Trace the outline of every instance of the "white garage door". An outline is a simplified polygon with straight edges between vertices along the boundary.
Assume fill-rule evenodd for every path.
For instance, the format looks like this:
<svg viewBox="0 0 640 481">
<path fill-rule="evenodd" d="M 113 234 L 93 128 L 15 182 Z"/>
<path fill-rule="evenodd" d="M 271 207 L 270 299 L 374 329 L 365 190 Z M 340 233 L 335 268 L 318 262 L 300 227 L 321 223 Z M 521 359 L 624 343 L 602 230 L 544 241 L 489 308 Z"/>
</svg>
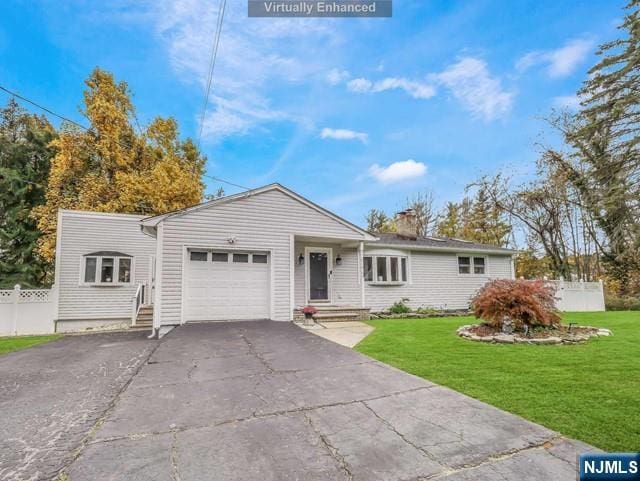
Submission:
<svg viewBox="0 0 640 481">
<path fill-rule="evenodd" d="M 270 263 L 269 254 L 262 252 L 231 252 L 191 250 L 188 256 L 187 284 L 186 289 L 186 321 L 269 319 L 270 315 Z"/>
</svg>

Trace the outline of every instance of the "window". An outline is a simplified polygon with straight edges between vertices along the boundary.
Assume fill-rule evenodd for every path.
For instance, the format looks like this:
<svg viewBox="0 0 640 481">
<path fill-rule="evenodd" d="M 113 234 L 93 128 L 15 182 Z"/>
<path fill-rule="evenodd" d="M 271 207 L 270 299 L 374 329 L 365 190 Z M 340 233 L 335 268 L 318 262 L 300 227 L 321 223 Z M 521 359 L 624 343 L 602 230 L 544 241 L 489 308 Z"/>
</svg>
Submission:
<svg viewBox="0 0 640 481">
<path fill-rule="evenodd" d="M 118 283 L 130 283 L 131 275 L 131 258 L 120 258 L 119 261 L 119 266 Z"/>
<path fill-rule="evenodd" d="M 235 254 L 234 252 L 233 257 L 233 262 L 236 263 L 248 263 L 249 261 L 249 255 L 247 254 Z"/>
<path fill-rule="evenodd" d="M 458 261 L 459 271 L 460 274 L 470 274 L 471 270 L 470 265 L 471 267 L 471 258 L 469 257 L 458 257 Z"/>
<path fill-rule="evenodd" d="M 96 277 L 97 257 L 85 257 L 85 269 L 84 282 L 88 283 L 92 283 L 96 281 Z"/>
<path fill-rule="evenodd" d="M 402 259 L 401 257 L 401 278 L 402 282 L 406 282 L 407 280 L 407 258 L 403 257 Z"/>
<path fill-rule="evenodd" d="M 369 282 L 395 284 L 407 282 L 408 274 L 408 270 L 407 257 L 395 256 L 369 256 L 364 258 L 364 263 L 363 268 L 365 281 Z"/>
<path fill-rule="evenodd" d="M 105 252 L 103 256 L 96 253 L 90 255 L 84 256 L 84 263 L 81 282 L 85 284 L 98 285 L 120 285 L 132 283 L 132 277 L 133 262 L 132 257 L 116 252 Z"/>
<path fill-rule="evenodd" d="M 376 278 L 378 282 L 386 282 L 387 280 L 387 261 L 386 263 L 387 258 L 385 257 L 377 257 L 376 260 L 377 276 Z"/>
<path fill-rule="evenodd" d="M 208 252 L 196 251 L 191 251 L 190 254 L 190 260 L 193 261 L 201 262 L 203 261 L 207 261 Z"/>
<path fill-rule="evenodd" d="M 221 253 L 213 252 L 212 255 L 212 262 L 228 262 L 228 253 Z"/>
<path fill-rule="evenodd" d="M 390 267 L 391 281 L 394 282 L 398 282 L 399 278 L 398 265 L 398 258 L 396 257 L 390 257 Z"/>
<path fill-rule="evenodd" d="M 467 274 L 484 275 L 486 272 L 486 259 L 483 257 L 459 256 L 458 259 L 458 268 L 460 274 Z"/>
<path fill-rule="evenodd" d="M 113 283 L 114 262 L 114 258 L 108 258 L 104 257 L 106 258 L 102 258 L 101 269 L 101 273 L 100 282 L 105 283 Z"/>
<path fill-rule="evenodd" d="M 266 264 L 268 259 L 266 254 L 253 254 L 252 257 L 252 261 L 253 263 Z"/>
<path fill-rule="evenodd" d="M 364 280 L 370 282 L 372 282 L 374 278 L 373 267 L 373 258 L 371 257 L 364 257 Z"/>
</svg>

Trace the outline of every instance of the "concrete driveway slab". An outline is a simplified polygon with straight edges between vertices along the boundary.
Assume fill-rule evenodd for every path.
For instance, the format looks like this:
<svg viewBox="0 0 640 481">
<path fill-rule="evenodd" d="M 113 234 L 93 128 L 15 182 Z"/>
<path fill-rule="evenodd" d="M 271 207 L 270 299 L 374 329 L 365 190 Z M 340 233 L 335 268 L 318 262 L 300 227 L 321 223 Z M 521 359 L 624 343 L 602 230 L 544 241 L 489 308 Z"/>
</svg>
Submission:
<svg viewBox="0 0 640 481">
<path fill-rule="evenodd" d="M 143 332 L 109 333 L 66 337 L 52 342 L 0 357 L 0 437 L 0 479 L 13 481 L 51 479 L 73 459 L 73 454 L 94 426 L 111 406 L 117 396 L 157 345 L 157 341 L 149 341 Z"/>
<path fill-rule="evenodd" d="M 99 442 L 91 444 L 83 451 L 80 462 L 74 463 L 68 473 L 68 477 L 73 480 L 92 480 L 105 479 L 104 472 L 110 472 L 109 481 L 175 481 L 173 469 L 173 433 L 138 439 L 121 439 L 105 443 Z"/>
<path fill-rule="evenodd" d="M 70 481 L 132 480 L 314 480 L 395 481 L 426 478 L 451 481 L 512 479 L 538 481 L 575 479 L 576 454 L 594 448 L 563 438 L 556 433 L 495 408 L 373 360 L 289 324 L 264 321 L 199 324 L 180 326 L 158 343 L 136 334 L 88 336 L 70 339 L 25 351 L 19 356 L 0 358 L 0 371 L 10 375 L 0 394 L 3 411 L 17 413 L 0 426 L 10 434 L 2 450 L 2 479 L 50 479 L 61 468 Z M 2 361 L 6 359 L 24 361 L 27 370 Z M 12 409 L 18 401 L 25 411 Z M 15 447 L 24 442 L 28 450 Z"/>
<path fill-rule="evenodd" d="M 308 481 L 346 481 L 350 478 L 342 463 L 331 454 L 320 437 L 312 428 L 302 413 L 294 413 L 275 417 L 256 418 L 239 423 L 232 423 L 212 428 L 188 431 L 177 435 L 178 457 L 177 465 L 181 481 L 199 481 L 203 479 L 214 481 L 281 481 L 285 480 Z"/>
<path fill-rule="evenodd" d="M 378 416 L 399 430 L 409 442 L 419 447 L 439 462 L 453 468 L 476 463 L 490 457 L 534 446 L 539 446 L 555 436 L 553 432 L 543 427 L 515 416 L 505 416 L 503 411 L 443 387 L 436 387 L 432 389 L 404 393 L 364 403 Z"/>
<path fill-rule="evenodd" d="M 429 458 L 427 454 L 404 439 L 388 424 L 376 416 L 361 402 L 347 405 L 326 407 L 311 411 L 307 414 L 316 430 L 326 438 L 326 442 L 339 458 L 343 459 L 354 480 L 378 481 L 391 479 L 404 480 L 431 476 L 442 471 L 443 466 Z"/>
</svg>

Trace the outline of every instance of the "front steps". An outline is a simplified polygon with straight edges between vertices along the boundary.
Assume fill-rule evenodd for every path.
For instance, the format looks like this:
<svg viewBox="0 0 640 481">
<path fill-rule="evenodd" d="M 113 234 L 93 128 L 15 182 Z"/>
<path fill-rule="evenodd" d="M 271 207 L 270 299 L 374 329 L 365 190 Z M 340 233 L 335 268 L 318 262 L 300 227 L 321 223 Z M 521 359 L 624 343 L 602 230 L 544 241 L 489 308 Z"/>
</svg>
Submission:
<svg viewBox="0 0 640 481">
<path fill-rule="evenodd" d="M 315 306 L 318 311 L 314 318 L 315 322 L 324 322 L 357 321 L 365 321 L 369 320 L 370 309 L 366 308 L 346 306 L 319 306 Z M 299 322 L 304 321 L 304 315 L 301 308 L 299 308 L 294 310 L 294 321 Z"/>
<path fill-rule="evenodd" d="M 130 326 L 133 328 L 148 329 L 152 329 L 153 317 L 153 305 L 142 305 L 139 310 L 135 325 Z"/>
</svg>

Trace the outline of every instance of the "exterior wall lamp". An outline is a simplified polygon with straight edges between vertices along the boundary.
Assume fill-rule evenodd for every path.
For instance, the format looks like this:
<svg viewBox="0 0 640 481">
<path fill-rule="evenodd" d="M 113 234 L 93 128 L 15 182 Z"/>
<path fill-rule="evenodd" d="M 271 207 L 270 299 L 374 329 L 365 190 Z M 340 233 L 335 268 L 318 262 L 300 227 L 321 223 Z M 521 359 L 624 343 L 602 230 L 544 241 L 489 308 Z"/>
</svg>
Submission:
<svg viewBox="0 0 640 481">
<path fill-rule="evenodd" d="M 300 266 L 304 265 L 305 259 L 304 255 L 301 252 L 298 258 L 298 263 Z"/>
<path fill-rule="evenodd" d="M 342 264 L 342 258 L 340 254 L 338 254 L 335 260 L 336 265 L 339 266 Z"/>
</svg>

